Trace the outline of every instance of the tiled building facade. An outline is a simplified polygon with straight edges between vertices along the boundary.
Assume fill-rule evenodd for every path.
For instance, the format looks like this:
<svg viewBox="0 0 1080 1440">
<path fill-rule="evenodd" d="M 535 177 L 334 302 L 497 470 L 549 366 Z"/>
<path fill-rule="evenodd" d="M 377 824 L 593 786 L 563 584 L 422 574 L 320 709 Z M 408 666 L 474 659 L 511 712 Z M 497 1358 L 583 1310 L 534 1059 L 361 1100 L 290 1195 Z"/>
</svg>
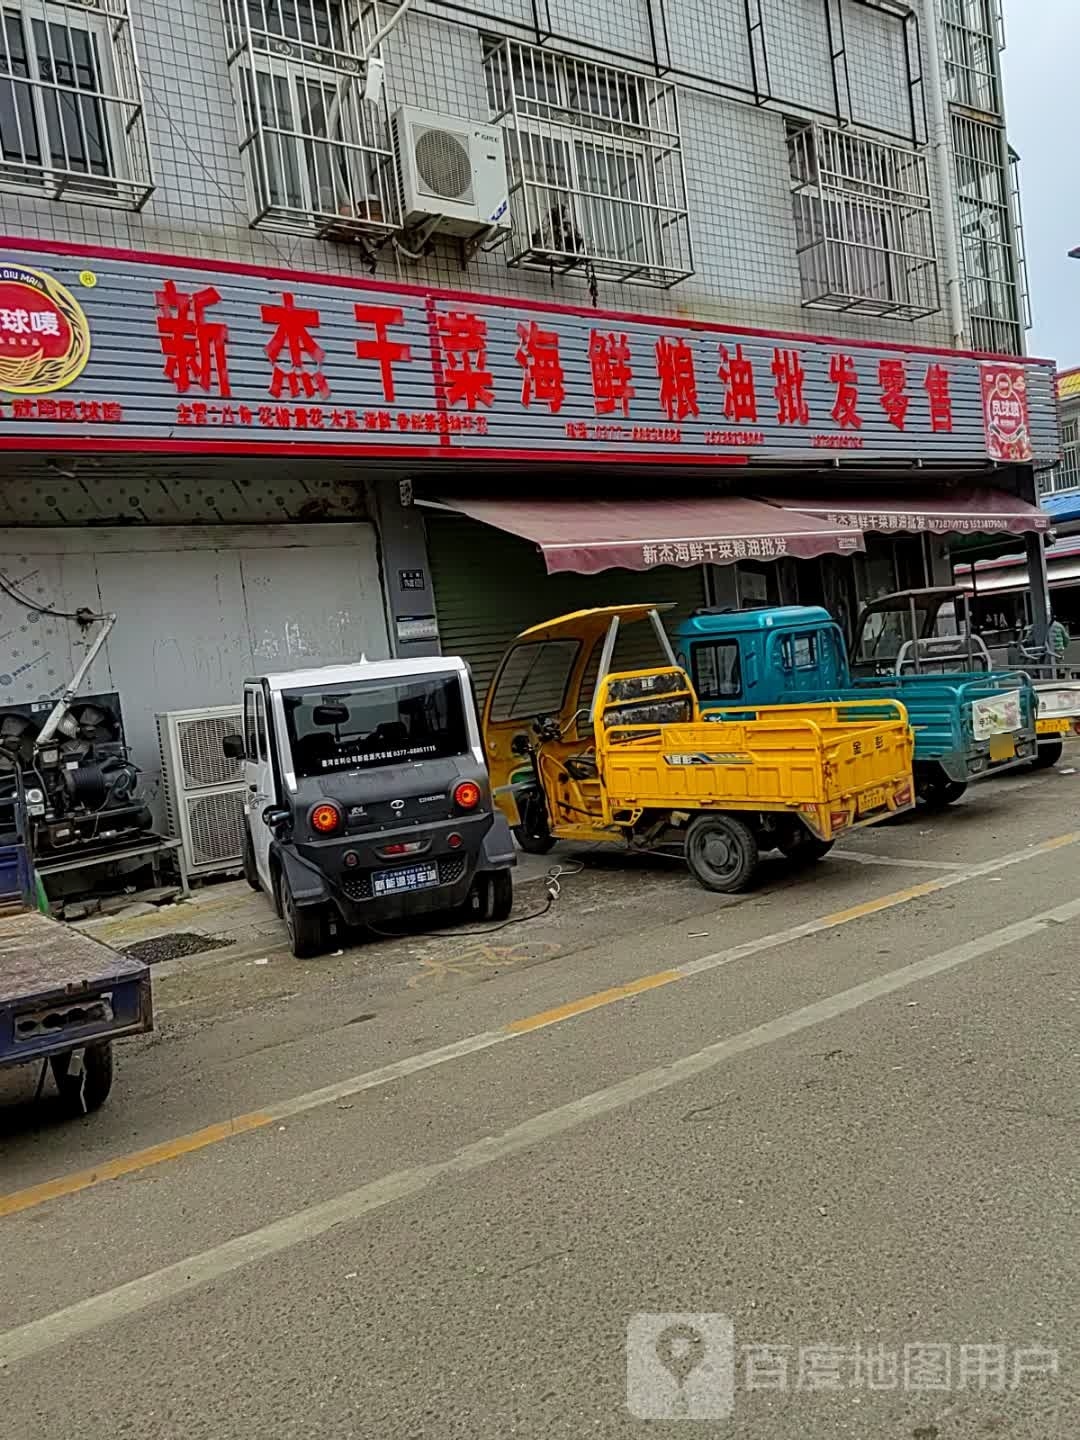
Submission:
<svg viewBox="0 0 1080 1440">
<path fill-rule="evenodd" d="M 588 303 L 590 269 L 603 305 L 769 327 L 1010 352 L 1022 349 L 1025 303 L 1017 202 L 1003 125 L 999 0 L 941 0 L 934 24 L 925 0 L 618 0 L 492 0 L 479 5 L 416 0 L 372 53 L 383 61 L 383 95 L 361 100 L 364 47 L 394 18 L 394 8 L 339 0 L 131 0 L 23 0 L 5 7 L 8 82 L 0 80 L 5 182 L 0 204 L 4 233 L 336 272 Z M 486 244 L 462 266 L 458 245 L 439 236 L 410 253 L 410 236 L 387 236 L 396 199 L 389 118 L 401 105 L 476 124 L 497 120 L 507 135 L 517 233 Z M 633 290 L 617 280 L 645 250 L 654 284 Z M 342 210 L 358 222 L 337 227 L 342 238 L 314 238 Z M 960 304 L 950 311 L 949 281 L 959 278 Z M 545 246 L 559 250 L 559 265 L 544 267 Z M 531 269 L 507 265 L 532 248 Z M 278 213 L 252 227 L 269 200 Z"/>
</svg>

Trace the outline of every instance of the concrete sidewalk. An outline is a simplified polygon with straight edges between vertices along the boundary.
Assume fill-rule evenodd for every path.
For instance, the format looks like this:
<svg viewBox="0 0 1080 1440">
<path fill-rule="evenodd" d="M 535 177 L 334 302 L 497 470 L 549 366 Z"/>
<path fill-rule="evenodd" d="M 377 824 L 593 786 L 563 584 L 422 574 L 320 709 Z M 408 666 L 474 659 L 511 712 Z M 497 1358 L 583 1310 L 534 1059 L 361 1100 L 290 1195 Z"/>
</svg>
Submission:
<svg viewBox="0 0 1080 1440">
<path fill-rule="evenodd" d="M 244 879 L 198 885 L 189 897 L 161 905 L 148 904 L 133 894 L 131 906 L 117 914 L 92 917 L 75 925 L 77 929 L 120 950 L 140 942 L 179 934 L 207 940 L 206 951 L 223 950 L 225 945 L 239 949 L 266 948 L 285 943 L 285 929 L 265 895 L 253 893 Z M 519 854 L 514 886 L 521 887 L 541 884 L 550 872 L 562 865 L 573 867 L 573 851 L 561 845 L 547 857 Z M 202 952 L 193 948 L 181 959 L 165 961 L 155 967 L 155 974 L 163 975 Z"/>
</svg>

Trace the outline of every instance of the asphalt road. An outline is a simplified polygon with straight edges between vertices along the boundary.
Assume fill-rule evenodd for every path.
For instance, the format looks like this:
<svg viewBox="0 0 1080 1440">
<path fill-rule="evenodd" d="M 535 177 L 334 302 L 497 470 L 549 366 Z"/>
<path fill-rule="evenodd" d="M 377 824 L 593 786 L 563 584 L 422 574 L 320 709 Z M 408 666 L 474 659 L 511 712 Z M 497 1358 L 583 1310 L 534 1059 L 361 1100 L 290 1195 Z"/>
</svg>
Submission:
<svg viewBox="0 0 1080 1440">
<path fill-rule="evenodd" d="M 298 1440 L 706 1435 L 737 1439 L 1072 1440 L 1080 1431 L 1080 1043 L 1079 774 L 1052 773 L 977 786 L 953 812 L 860 832 L 812 873 L 774 866 L 760 891 L 734 902 L 704 895 L 676 869 L 588 856 L 549 912 L 491 936 L 405 937 L 301 966 L 284 955 L 271 926 L 257 945 L 171 966 L 156 983 L 160 1033 L 123 1051 L 115 1096 L 100 1114 L 72 1125 L 13 1083 L 0 1098 L 0 1433 L 22 1440 L 73 1432 L 89 1440 Z M 521 911 L 541 909 L 543 887 L 525 886 Z"/>
</svg>

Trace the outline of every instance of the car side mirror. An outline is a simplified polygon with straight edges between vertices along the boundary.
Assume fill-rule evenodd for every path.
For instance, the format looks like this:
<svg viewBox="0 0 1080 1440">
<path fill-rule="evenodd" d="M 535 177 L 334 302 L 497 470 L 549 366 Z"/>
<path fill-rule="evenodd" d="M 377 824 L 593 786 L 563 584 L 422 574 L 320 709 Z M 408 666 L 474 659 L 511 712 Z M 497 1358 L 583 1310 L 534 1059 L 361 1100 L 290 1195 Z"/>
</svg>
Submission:
<svg viewBox="0 0 1080 1440">
<path fill-rule="evenodd" d="M 246 751 L 244 738 L 239 733 L 229 733 L 222 737 L 222 749 L 226 759 L 241 760 L 245 758 Z"/>
<path fill-rule="evenodd" d="M 290 819 L 290 811 L 284 807 L 269 806 L 262 811 L 262 821 L 271 831 L 275 831 Z"/>
</svg>

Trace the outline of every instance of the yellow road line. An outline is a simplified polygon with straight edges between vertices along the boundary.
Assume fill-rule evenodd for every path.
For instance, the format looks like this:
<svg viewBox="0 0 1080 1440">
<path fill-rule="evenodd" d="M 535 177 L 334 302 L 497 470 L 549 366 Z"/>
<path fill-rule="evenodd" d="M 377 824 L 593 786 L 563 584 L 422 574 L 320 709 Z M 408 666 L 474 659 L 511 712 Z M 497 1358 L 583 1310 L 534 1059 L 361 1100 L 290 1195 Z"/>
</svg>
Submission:
<svg viewBox="0 0 1080 1440">
<path fill-rule="evenodd" d="M 673 968 L 647 975 L 444 1046 L 275 1104 L 73 1174 L 0 1196 L 0 1219 L 195 1152 L 238 1135 L 464 1057 L 630 998 L 886 911 L 1080 842 L 1079 830 L 930 880 L 725 949 Z"/>
<path fill-rule="evenodd" d="M 226 1139 L 269 1125 L 276 1117 L 266 1113 L 252 1112 L 129 1154 L 90 1168 L 0 1197 L 0 1217 L 13 1215 L 45 1203 L 157 1165 L 197 1151 Z"/>
<path fill-rule="evenodd" d="M 510 1034 L 524 1034 L 574 1017 L 685 978 L 680 970 L 667 970 L 642 977 L 634 981 L 599 992 L 569 1003 L 510 1023 L 503 1028 Z"/>
</svg>

